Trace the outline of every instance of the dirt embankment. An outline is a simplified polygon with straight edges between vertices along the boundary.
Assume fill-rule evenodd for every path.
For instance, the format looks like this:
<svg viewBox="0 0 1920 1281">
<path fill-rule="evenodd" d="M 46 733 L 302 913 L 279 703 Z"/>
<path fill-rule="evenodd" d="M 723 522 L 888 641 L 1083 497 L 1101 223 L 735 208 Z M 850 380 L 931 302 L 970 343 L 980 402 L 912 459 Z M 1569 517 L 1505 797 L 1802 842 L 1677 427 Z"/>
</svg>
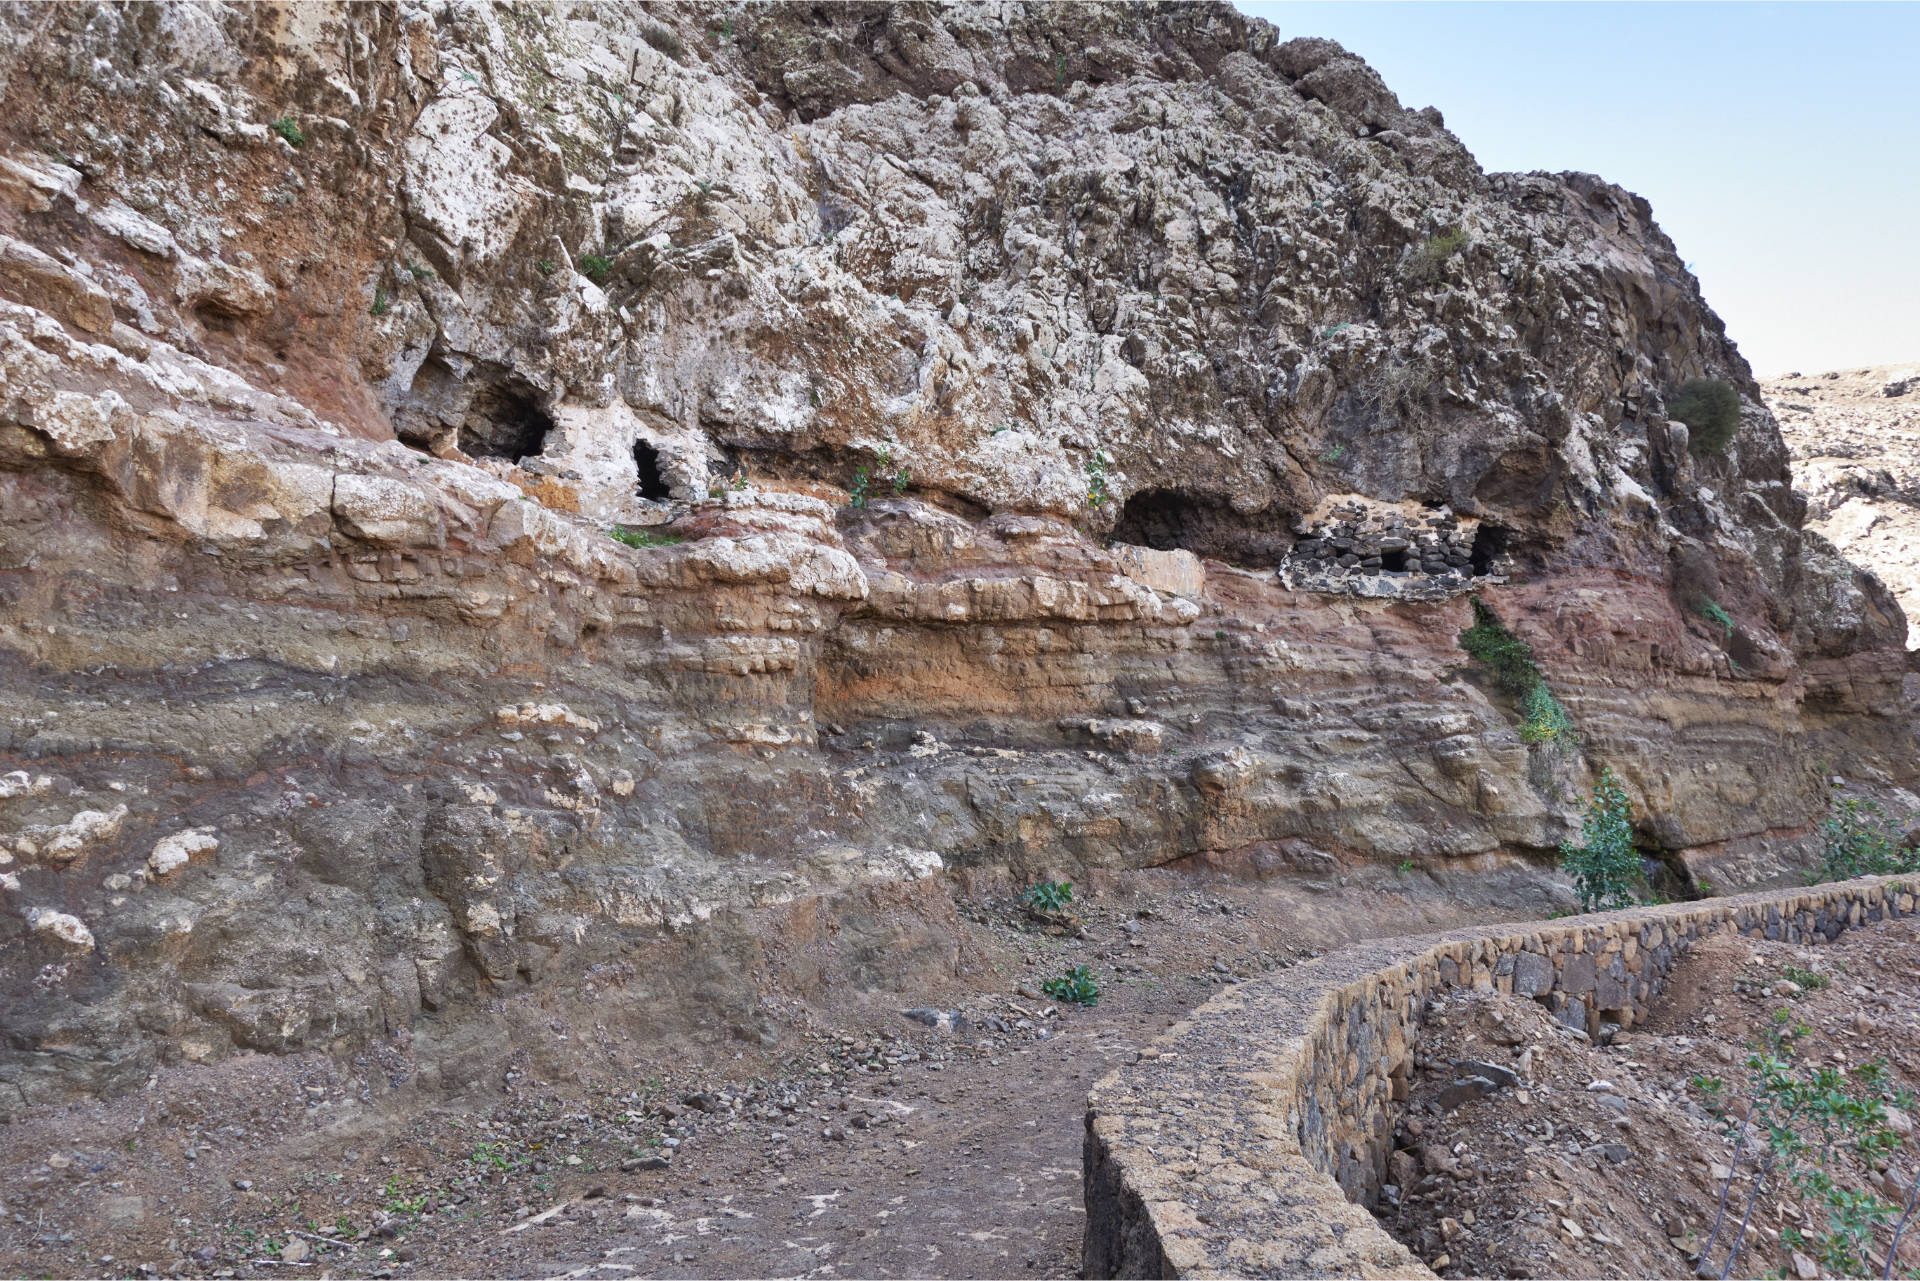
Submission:
<svg viewBox="0 0 1920 1281">
<path fill-rule="evenodd" d="M 1920 1161 L 1907 1092 L 1920 1085 L 1920 923 L 1908 920 L 1847 933 L 1834 945 L 1817 949 L 1724 935 L 1700 944 L 1676 971 L 1665 1002 L 1652 1021 L 1598 1046 L 1560 1025 L 1527 998 L 1478 993 L 1434 1003 L 1407 1118 L 1400 1131 L 1380 1220 L 1444 1276 L 1642 1277 L 1691 1275 L 1711 1237 L 1722 1188 L 1758 1077 L 1747 1063 L 1758 1051 L 1779 1054 L 1800 1077 L 1822 1068 L 1845 1070 L 1853 1095 L 1881 1103 L 1898 1148 L 1871 1161 L 1837 1150 L 1829 1173 L 1842 1188 L 1877 1198 L 1872 1210 L 1890 1221 L 1874 1233 L 1873 1274 L 1879 1276 L 1892 1221 L 1908 1203 Z M 1732 1275 L 1837 1276 L 1815 1242 L 1829 1230 L 1825 1208 L 1776 1169 L 1761 1190 Z M 1727 1214 L 1711 1254 L 1712 1275 L 1719 1275 L 1757 1173 L 1757 1135 L 1737 1164 Z M 1894 1271 L 1920 1266 L 1920 1240 L 1909 1228 Z M 1883 1083 L 1866 1085 L 1860 1070 L 1876 1062 L 1886 1069 Z"/>
</svg>

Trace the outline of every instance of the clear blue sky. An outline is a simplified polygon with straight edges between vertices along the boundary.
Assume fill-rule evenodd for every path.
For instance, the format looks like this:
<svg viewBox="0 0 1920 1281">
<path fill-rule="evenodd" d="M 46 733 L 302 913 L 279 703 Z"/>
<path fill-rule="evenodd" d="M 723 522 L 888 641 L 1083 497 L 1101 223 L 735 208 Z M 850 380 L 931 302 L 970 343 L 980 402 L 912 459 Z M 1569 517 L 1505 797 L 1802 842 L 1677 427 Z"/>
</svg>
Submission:
<svg viewBox="0 0 1920 1281">
<path fill-rule="evenodd" d="M 1332 37 L 1373 65 L 1406 107 L 1437 106 L 1485 170 L 1588 170 L 1644 195 L 1758 375 L 1920 361 L 1920 3 L 1328 3 L 1321 0 L 1238 0 L 1237 8 L 1273 23 L 1283 35 Z"/>
</svg>

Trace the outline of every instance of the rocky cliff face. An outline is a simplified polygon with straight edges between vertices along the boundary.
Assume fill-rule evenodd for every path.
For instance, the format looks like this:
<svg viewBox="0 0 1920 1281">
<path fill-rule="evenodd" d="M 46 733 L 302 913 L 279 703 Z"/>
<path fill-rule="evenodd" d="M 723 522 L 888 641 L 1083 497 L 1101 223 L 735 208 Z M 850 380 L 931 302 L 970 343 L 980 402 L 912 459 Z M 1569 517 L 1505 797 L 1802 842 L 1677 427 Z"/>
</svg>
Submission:
<svg viewBox="0 0 1920 1281">
<path fill-rule="evenodd" d="M 1793 456 L 1796 487 L 1808 500 L 1808 526 L 1833 542 L 1851 561 L 1871 567 L 1891 589 L 1909 617 L 1920 604 L 1920 364 L 1832 371 L 1810 375 L 1793 372 L 1762 385 L 1765 402 L 1777 418 Z M 1909 630 L 1907 645 L 1920 647 L 1920 638 Z"/>
<path fill-rule="evenodd" d="M 472 1009 L 534 1024 L 555 1001 L 649 1033 L 769 1038 L 809 983 L 881 986 L 965 963 L 941 925 L 957 881 L 1185 864 L 1326 883 L 1404 861 L 1462 868 L 1541 895 L 1588 766 L 1609 763 L 1630 785 L 1646 846 L 1725 885 L 1766 881 L 1797 860 L 1829 766 L 1900 781 L 1910 769 L 1898 604 L 1803 525 L 1774 418 L 1644 201 L 1589 175 L 1484 175 L 1432 109 L 1410 111 L 1345 51 L 1205 5 L 482 6 L 50 6 L 7 10 L 0 140 L 0 657 L 5 666 L 0 1071 L 15 1104 L 137 1084 L 155 1062 L 399 1037 L 485 1058 Z M 1514 711 L 1455 646 L 1476 591 L 1529 643 L 1580 732 L 1579 750 L 1521 742 Z M 1701 374 L 1739 388 L 1743 421 L 1726 455 L 1695 460 L 1662 398 Z"/>
</svg>

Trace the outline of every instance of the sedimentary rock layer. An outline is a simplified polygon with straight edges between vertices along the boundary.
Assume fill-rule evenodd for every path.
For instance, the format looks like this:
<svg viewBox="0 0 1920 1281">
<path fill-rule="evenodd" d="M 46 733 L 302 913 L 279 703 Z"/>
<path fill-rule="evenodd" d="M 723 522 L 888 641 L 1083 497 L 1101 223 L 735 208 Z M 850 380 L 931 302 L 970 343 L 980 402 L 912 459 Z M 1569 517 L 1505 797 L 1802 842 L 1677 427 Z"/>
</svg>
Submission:
<svg viewBox="0 0 1920 1281">
<path fill-rule="evenodd" d="M 1359 59 L 1211 5 L 508 6 L 153 4 L 9 9 L 0 87 L 0 774 L 0 1073 L 15 1103 L 138 1084 L 155 1061 L 454 1034 L 479 1002 L 575 1000 L 612 967 L 637 978 L 591 997 L 600 1016 L 685 1035 L 775 1037 L 765 938 L 815 937 L 833 982 L 890 983 L 962 963 L 938 931 L 945 871 L 1078 874 L 1181 862 L 1329 880 L 1357 860 L 1465 861 L 1541 890 L 1588 768 L 1606 762 L 1627 782 L 1647 852 L 1726 886 L 1769 880 L 1798 859 L 1831 769 L 1897 783 L 1911 770 L 1897 604 L 1802 523 L 1779 433 L 1745 367 L 1643 200 L 1586 174 L 1486 175 L 1431 109 L 1407 111 Z M 1528 644 L 1578 727 L 1579 748 L 1522 743 L 1514 710 L 1455 645 L 1476 590 Z M 1744 398 L 1733 445 L 1696 459 L 1664 398 L 1692 376 L 1726 379 Z"/>
</svg>

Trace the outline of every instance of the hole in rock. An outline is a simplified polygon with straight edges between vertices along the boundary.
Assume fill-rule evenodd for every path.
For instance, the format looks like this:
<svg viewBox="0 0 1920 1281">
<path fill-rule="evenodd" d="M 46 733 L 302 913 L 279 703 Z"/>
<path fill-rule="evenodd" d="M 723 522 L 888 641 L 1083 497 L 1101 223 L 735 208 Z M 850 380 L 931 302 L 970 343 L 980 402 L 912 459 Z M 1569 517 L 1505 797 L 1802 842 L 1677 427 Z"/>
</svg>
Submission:
<svg viewBox="0 0 1920 1281">
<path fill-rule="evenodd" d="M 1248 514 L 1238 513 L 1226 502 L 1173 490 L 1155 489 L 1136 494 L 1127 500 L 1111 536 L 1114 541 L 1164 550 L 1182 549 L 1235 564 L 1265 567 L 1277 566 L 1293 545 L 1288 515 L 1275 509 Z"/>
<path fill-rule="evenodd" d="M 1483 520 L 1477 529 L 1470 553 L 1472 569 L 1475 577 L 1490 574 L 1493 561 L 1507 550 L 1508 538 L 1507 531 L 1489 522 Z"/>
<path fill-rule="evenodd" d="M 1381 569 L 1389 571 L 1405 571 L 1409 568 L 1408 561 L 1408 553 L 1404 550 L 1383 550 L 1381 554 Z"/>
<path fill-rule="evenodd" d="M 540 402 L 538 392 L 523 380 L 510 379 L 480 387 L 471 398 L 459 432 L 459 448 L 470 456 L 495 458 L 516 462 L 539 454 L 555 421 Z"/>
<path fill-rule="evenodd" d="M 636 441 L 633 452 L 637 471 L 637 496 L 643 499 L 655 501 L 666 501 L 670 496 L 670 488 L 662 474 L 658 450 L 646 441 Z"/>
</svg>

